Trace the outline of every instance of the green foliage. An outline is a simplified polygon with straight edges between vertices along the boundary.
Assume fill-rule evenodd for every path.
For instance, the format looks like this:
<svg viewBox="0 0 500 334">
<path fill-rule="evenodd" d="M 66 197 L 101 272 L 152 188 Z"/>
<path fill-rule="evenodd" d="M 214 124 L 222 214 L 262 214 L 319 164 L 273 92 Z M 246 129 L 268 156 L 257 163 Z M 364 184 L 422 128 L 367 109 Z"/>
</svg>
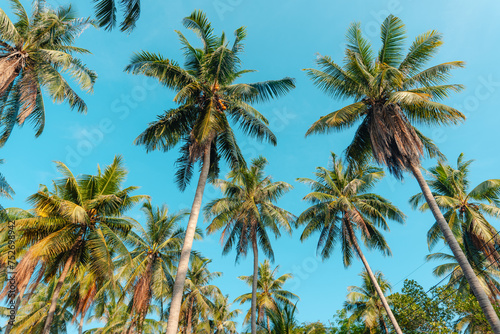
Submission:
<svg viewBox="0 0 500 334">
<path fill-rule="evenodd" d="M 42 133 L 45 125 L 45 111 L 42 90 L 55 102 L 68 102 L 70 107 L 80 112 L 87 112 L 87 107 L 83 100 L 70 86 L 66 79 L 64 74 L 69 75 L 78 85 L 82 89 L 91 93 L 97 77 L 96 73 L 88 69 L 76 55 L 89 53 L 87 49 L 78 48 L 73 45 L 76 39 L 92 22 L 87 18 L 78 18 L 71 6 L 62 6 L 56 9 L 52 9 L 43 1 L 36 1 L 30 17 L 18 0 L 10 0 L 17 22 L 13 23 L 0 7 L 0 146 L 4 145 L 16 125 L 21 126 L 27 121 L 32 123 L 38 137 Z"/>
<path fill-rule="evenodd" d="M 362 320 L 353 320 L 349 317 L 348 312 L 344 309 L 342 309 L 337 311 L 333 318 L 330 329 L 325 333 L 334 334 L 369 334 L 369 331 Z"/>
<path fill-rule="evenodd" d="M 431 296 L 427 295 L 423 287 L 413 280 L 405 280 L 401 293 L 395 293 L 390 296 L 393 304 L 393 312 L 402 330 L 406 334 L 429 333 L 443 334 L 450 333 L 455 333 L 452 329 L 452 322 L 454 315 L 441 300 L 438 296 L 441 289 L 434 290 Z"/>
<path fill-rule="evenodd" d="M 184 26 L 197 34 L 203 44 L 202 48 L 193 47 L 182 33 L 178 32 L 185 59 L 184 68 L 175 61 L 166 58 L 161 55 L 143 51 L 136 53 L 125 70 L 133 74 L 140 74 L 155 78 L 168 88 L 177 92 L 174 100 L 179 106 L 168 110 L 147 128 L 136 140 L 136 144 L 145 146 L 148 151 L 158 149 L 166 151 L 180 144 L 180 156 L 177 162 L 176 181 L 182 191 L 189 184 L 195 163 L 201 160 L 206 153 L 210 151 L 210 169 L 209 176 L 212 180 L 218 177 L 220 158 L 226 160 L 232 170 L 247 166 L 236 140 L 231 123 L 240 128 L 244 134 L 276 145 L 276 137 L 268 127 L 268 120 L 250 104 L 265 101 L 283 96 L 295 87 L 293 78 L 286 78 L 248 84 L 236 82 L 242 75 L 251 71 L 242 69 L 240 55 L 243 50 L 243 41 L 247 35 L 244 27 L 238 28 L 233 35 L 235 39 L 231 47 L 224 33 L 217 37 L 208 19 L 202 11 L 197 10 L 183 20 Z"/>
<path fill-rule="evenodd" d="M 327 94 L 338 99 L 349 99 L 353 101 L 347 106 L 323 116 L 311 126 L 306 135 L 344 130 L 359 124 L 353 139 L 345 152 L 349 161 L 361 163 L 373 158 L 379 163 L 387 165 L 390 172 L 400 179 L 403 172 L 413 165 L 418 166 L 424 151 L 431 157 L 442 156 L 436 146 L 414 127 L 419 124 L 432 125 L 456 124 L 466 118 L 461 112 L 440 102 L 455 92 L 462 90 L 463 86 L 456 84 L 445 84 L 452 69 L 464 67 L 464 63 L 460 61 L 449 62 L 422 69 L 442 45 L 442 36 L 433 30 L 418 36 L 404 56 L 405 26 L 399 18 L 389 15 L 381 25 L 381 35 L 382 45 L 376 58 L 368 40 L 363 37 L 359 23 L 354 23 L 348 28 L 344 64 L 340 66 L 327 56 L 321 56 L 316 60 L 319 69 L 306 69 L 307 74 L 316 86 Z"/>
<path fill-rule="evenodd" d="M 391 253 L 383 235 L 378 229 L 389 230 L 388 219 L 403 223 L 406 216 L 388 200 L 377 194 L 370 192 L 379 180 L 384 177 L 384 172 L 380 169 L 367 164 L 356 166 L 352 164 L 346 164 L 332 153 L 332 167 L 328 169 L 323 167 L 317 167 L 315 172 L 316 180 L 305 178 L 299 178 L 298 181 L 310 185 L 312 192 L 303 198 L 312 204 L 299 217 L 296 223 L 306 225 L 301 236 L 302 241 L 319 232 L 317 249 L 323 259 L 329 258 L 336 244 L 340 244 L 342 251 L 343 264 L 348 267 L 357 251 L 353 243 L 359 239 L 355 232 L 360 231 L 361 239 L 367 248 L 380 250 L 384 255 L 390 255 Z"/>
</svg>

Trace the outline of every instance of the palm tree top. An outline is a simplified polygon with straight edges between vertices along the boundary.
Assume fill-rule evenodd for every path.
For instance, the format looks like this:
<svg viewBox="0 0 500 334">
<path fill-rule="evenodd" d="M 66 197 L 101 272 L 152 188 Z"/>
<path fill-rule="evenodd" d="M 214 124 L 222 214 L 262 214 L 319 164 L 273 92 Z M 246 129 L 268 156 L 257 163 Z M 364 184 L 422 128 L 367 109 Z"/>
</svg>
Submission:
<svg viewBox="0 0 500 334">
<path fill-rule="evenodd" d="M 141 8 L 141 0 L 120 0 L 120 6 L 117 6 L 116 2 L 112 0 L 94 0 L 95 4 L 95 13 L 97 22 L 100 27 L 104 27 L 105 30 L 111 31 L 117 24 L 117 15 L 118 7 L 123 10 L 124 17 L 120 25 L 120 31 L 130 33 L 135 28 L 140 16 Z"/>
<path fill-rule="evenodd" d="M 312 205 L 300 215 L 297 220 L 298 225 L 306 224 L 301 236 L 302 242 L 316 232 L 320 233 L 317 248 L 324 260 L 330 256 L 337 242 L 341 243 L 344 265 L 349 267 L 354 253 L 352 239 L 357 237 L 348 232 L 350 225 L 360 231 L 362 239 L 367 247 L 381 250 L 386 255 L 391 255 L 390 250 L 382 234 L 378 231 L 377 227 L 389 231 L 388 219 L 403 224 L 406 218 L 403 212 L 382 196 L 370 192 L 373 188 L 384 176 L 383 169 L 366 164 L 346 164 L 332 152 L 332 168 L 317 167 L 315 174 L 316 179 L 298 178 L 298 181 L 309 185 L 312 191 L 303 198 Z"/>
<path fill-rule="evenodd" d="M 200 160 L 204 155 L 206 150 L 210 148 L 210 178 L 217 177 L 219 170 L 219 162 L 221 158 L 227 161 L 233 170 L 245 164 L 230 123 L 234 123 L 247 135 L 276 144 L 276 137 L 268 127 L 268 120 L 250 104 L 257 102 L 264 102 L 284 95 L 294 88 L 294 79 L 289 78 L 253 83 L 235 83 L 239 78 L 252 71 L 243 69 L 240 55 L 243 50 L 243 42 L 247 35 L 244 27 L 238 28 L 234 34 L 234 42 L 230 44 L 224 32 L 218 37 L 203 11 L 197 10 L 183 20 L 184 27 L 195 32 L 202 42 L 202 48 L 194 47 L 181 32 L 177 31 L 184 53 L 184 66 L 159 54 L 142 51 L 135 54 L 124 71 L 135 74 L 141 74 L 158 79 L 162 84 L 176 92 L 174 100 L 178 107 L 170 109 L 149 126 L 136 140 L 136 144 L 145 146 L 147 151 L 159 149 L 167 151 L 181 143 L 181 156 L 176 163 L 178 167 L 176 178 L 181 190 L 185 189 L 192 175 L 194 163 Z"/>
<path fill-rule="evenodd" d="M 440 102 L 452 93 L 461 91 L 464 87 L 459 84 L 446 84 L 452 69 L 464 67 L 464 61 L 453 61 L 440 64 L 424 69 L 424 65 L 436 54 L 442 44 L 442 35 L 434 29 L 416 37 L 405 55 L 404 48 L 406 32 L 403 22 L 391 14 L 382 23 L 381 30 L 382 45 L 377 55 L 373 50 L 369 41 L 363 37 L 360 23 L 352 23 L 346 34 L 347 42 L 343 67 L 339 65 L 327 56 L 320 56 L 316 62 L 320 69 L 304 69 L 317 87 L 334 98 L 355 100 L 351 104 L 322 117 L 311 126 L 306 135 L 343 130 L 361 122 L 352 142 L 346 150 L 346 156 L 351 161 L 362 161 L 374 157 L 377 162 L 385 164 L 396 177 L 401 177 L 401 173 L 411 165 L 418 165 L 424 150 L 432 157 L 440 156 L 440 152 L 431 140 L 423 135 L 416 129 L 415 125 L 439 125 L 456 124 L 466 118 L 461 112 Z"/>
<path fill-rule="evenodd" d="M 63 74 L 65 71 L 77 83 L 80 88 L 88 92 L 92 92 L 97 76 L 95 72 L 87 68 L 85 64 L 74 55 L 89 54 L 88 50 L 73 45 L 75 41 L 85 29 L 93 24 L 89 18 L 79 18 L 71 6 L 61 6 L 56 9 L 49 7 L 45 1 L 35 1 L 32 10 L 31 17 L 27 12 L 19 0 L 9 0 L 12 7 L 13 16 L 17 17 L 17 22 L 13 23 L 0 7 L 0 113 L 2 117 L 0 124 L 0 146 L 5 144 L 15 125 L 22 126 L 27 120 L 33 124 L 37 137 L 43 132 L 45 121 L 45 111 L 42 90 L 50 96 L 54 102 L 68 102 L 71 109 L 75 109 L 79 112 L 87 112 L 87 107 L 84 101 L 70 86 Z"/>
<path fill-rule="evenodd" d="M 274 204 L 293 187 L 288 183 L 280 181 L 273 181 L 272 177 L 265 175 L 264 169 L 268 162 L 263 156 L 253 159 L 250 167 L 243 167 L 229 172 L 227 176 L 229 180 L 218 179 L 213 181 L 214 185 L 221 189 L 225 197 L 211 201 L 205 206 L 204 213 L 207 222 L 213 217 L 212 221 L 206 230 L 210 234 L 222 229 L 221 242 L 224 246 L 223 253 L 227 254 L 234 246 L 237 250 L 236 261 L 241 254 L 245 255 L 252 239 L 257 238 L 258 242 L 268 257 L 274 260 L 274 255 L 268 235 L 266 231 L 268 229 L 277 237 L 281 236 L 280 228 L 291 234 L 291 225 L 294 221 L 294 215 Z"/>
</svg>

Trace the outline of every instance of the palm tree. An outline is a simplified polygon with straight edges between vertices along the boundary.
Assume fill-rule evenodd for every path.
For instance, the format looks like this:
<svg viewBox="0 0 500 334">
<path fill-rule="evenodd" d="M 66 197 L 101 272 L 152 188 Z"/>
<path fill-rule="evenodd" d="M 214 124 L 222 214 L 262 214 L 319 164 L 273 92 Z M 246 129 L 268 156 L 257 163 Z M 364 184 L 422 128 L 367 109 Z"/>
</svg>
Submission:
<svg viewBox="0 0 500 334">
<path fill-rule="evenodd" d="M 222 296 L 221 292 L 217 286 L 211 284 L 209 283 L 223 274 L 219 272 L 210 272 L 207 267 L 211 262 L 211 260 L 194 257 L 187 275 L 186 284 L 183 301 L 181 308 L 181 317 L 183 318 L 184 326 L 184 334 L 192 334 L 193 323 L 200 317 L 206 318 L 207 314 L 213 306 L 213 301 Z"/>
<path fill-rule="evenodd" d="M 136 140 L 137 144 L 146 146 L 147 151 L 158 149 L 168 151 L 181 142 L 180 157 L 177 161 L 178 170 L 176 176 L 181 190 L 185 189 L 192 175 L 194 164 L 199 161 L 202 167 L 189 219 L 175 283 L 169 316 L 167 334 L 176 334 L 177 330 L 185 278 L 188 268 L 194 233 L 200 211 L 204 188 L 208 177 L 216 178 L 219 171 L 219 161 L 221 157 L 228 161 L 232 170 L 246 165 L 229 122 L 229 118 L 242 129 L 245 134 L 276 144 L 276 136 L 267 128 L 268 120 L 249 104 L 266 101 L 284 95 L 294 87 L 294 80 L 290 78 L 247 84 L 233 82 L 250 70 L 242 70 L 239 56 L 243 48 L 242 42 L 246 36 L 245 27 L 235 30 L 235 40 L 231 48 L 224 33 L 219 37 L 215 36 L 211 25 L 203 12 L 195 10 L 190 16 L 185 18 L 183 22 L 185 27 L 192 30 L 201 38 L 203 48 L 196 48 L 191 45 L 182 33 L 178 32 L 185 55 L 184 69 L 174 61 L 157 54 L 142 52 L 135 55 L 126 70 L 134 74 L 143 74 L 157 79 L 163 84 L 177 93 L 174 100 L 180 106 L 168 111 L 155 122 L 150 125 Z"/>
<path fill-rule="evenodd" d="M 119 7 L 122 8 L 124 12 L 124 17 L 120 25 L 120 31 L 130 33 L 135 27 L 140 16 L 141 6 L 141 0 L 121 0 L 118 7 L 115 1 L 116 0 L 94 0 L 95 4 L 95 13 L 98 25 L 105 28 L 105 30 L 111 31 L 117 25 L 116 13 Z"/>
<path fill-rule="evenodd" d="M 6 179 L 2 173 L 0 173 L 0 197 L 3 197 L 7 198 L 12 199 L 12 195 L 16 194 L 15 193 L 11 186 L 9 184 Z M 0 218 L 5 215 L 5 213 L 4 209 L 0 204 Z M 0 159 L 0 165 L 4 163 L 4 159 Z"/>
<path fill-rule="evenodd" d="M 146 217 L 145 228 L 139 224 L 128 234 L 126 240 L 131 249 L 132 262 L 121 261 L 116 267 L 122 267 L 119 271 L 119 277 L 125 279 L 124 290 L 130 292 L 131 296 L 130 301 L 131 315 L 136 315 L 131 323 L 138 333 L 142 333 L 142 326 L 152 299 L 160 303 L 170 292 L 173 281 L 172 272 L 174 268 L 173 262 L 179 257 L 185 230 L 178 225 L 187 214 L 183 211 L 176 213 L 169 213 L 168 208 L 164 205 L 160 207 L 154 207 L 149 200 L 142 207 L 142 211 Z"/>
<path fill-rule="evenodd" d="M 500 283 L 498 280 L 500 277 L 500 271 L 497 266 L 492 266 L 492 265 L 487 256 L 477 251 L 473 252 L 473 250 L 468 252 L 464 249 L 468 260 L 471 264 L 482 288 L 486 291 L 491 300 L 498 304 L 498 297 L 500 294 Z M 447 262 L 434 267 L 433 274 L 438 277 L 450 277 L 446 286 L 450 293 L 456 291 L 463 294 L 470 293 L 469 286 L 462 270 L 453 256 L 449 254 L 439 252 L 437 253 L 429 254 L 426 258 L 428 261 L 433 260 L 443 260 Z"/>
<path fill-rule="evenodd" d="M 389 15 L 381 25 L 382 47 L 376 57 L 370 44 L 362 35 L 360 23 L 353 23 L 348 30 L 345 62 L 344 66 L 339 66 L 327 56 L 318 57 L 317 62 L 321 69 L 307 69 L 307 73 L 317 86 L 333 97 L 353 99 L 353 103 L 322 117 L 310 127 L 306 135 L 350 128 L 359 121 L 361 122 L 351 143 L 346 150 L 348 160 L 361 162 L 373 157 L 378 163 L 386 165 L 391 173 L 401 179 L 404 172 L 409 170 L 414 175 L 435 218 L 446 240 L 462 269 L 490 324 L 496 333 L 500 333 L 500 322 L 485 292 L 481 287 L 474 273 L 441 212 L 420 170 L 421 160 L 424 150 L 431 156 L 439 155 L 438 150 L 432 141 L 421 134 L 414 126 L 418 124 L 437 125 L 455 124 L 466 118 L 457 110 L 437 101 L 463 89 L 461 85 L 446 83 L 452 69 L 463 67 L 464 63 L 460 61 L 447 62 L 423 69 L 426 62 L 434 56 L 442 44 L 442 35 L 433 30 L 418 36 L 411 45 L 408 53 L 404 55 L 405 26 L 399 18 Z"/>
<path fill-rule="evenodd" d="M 87 54 L 88 50 L 73 46 L 75 40 L 92 22 L 88 19 L 78 18 L 71 6 L 62 6 L 57 9 L 52 9 L 46 5 L 44 1 L 37 1 L 33 7 L 31 18 L 18 0 L 9 0 L 12 6 L 13 12 L 18 21 L 14 23 L 9 19 L 4 11 L 0 7 L 0 126 L 2 127 L 0 135 L 0 146 L 4 145 L 16 124 L 22 126 L 27 119 L 32 123 L 38 136 L 42 133 L 45 123 L 45 114 L 42 90 L 45 90 L 53 101 L 60 102 L 67 101 L 72 109 L 76 109 L 80 112 L 86 112 L 87 108 L 85 103 L 70 86 L 62 74 L 68 72 L 81 89 L 91 92 L 97 76 L 83 64 L 81 60 L 72 55 L 79 54 Z"/>
<path fill-rule="evenodd" d="M 433 195 L 440 209 L 444 211 L 444 216 L 456 238 L 463 242 L 465 254 L 469 258 L 479 249 L 491 262 L 497 262 L 500 257 L 497 250 L 500 240 L 497 236 L 497 230 L 487 221 L 486 217 L 500 217 L 500 179 L 491 179 L 481 182 L 470 191 L 469 172 L 469 167 L 473 160 L 464 161 L 463 153 L 458 156 L 456 169 L 440 160 L 437 166 L 429 169 L 431 179 L 426 181 L 433 191 Z M 443 236 L 436 222 L 428 232 L 428 242 L 430 250 Z M 422 211 L 428 210 L 429 206 L 424 201 L 423 194 L 419 193 L 410 199 L 410 203 L 414 208 L 418 208 Z"/>
<path fill-rule="evenodd" d="M 44 325 L 48 316 L 48 311 L 51 305 L 51 297 L 54 291 L 57 288 L 58 278 L 54 277 L 46 284 L 39 284 L 29 303 L 24 304 L 19 310 L 17 315 L 15 323 L 10 332 L 14 334 L 35 333 L 40 333 L 43 331 Z M 53 317 L 51 333 L 65 333 L 67 329 L 67 324 L 73 316 L 66 306 L 68 302 L 68 297 L 60 300 Z M 66 291 L 71 286 L 68 284 L 63 288 L 63 292 L 68 292 Z"/>
<path fill-rule="evenodd" d="M 236 326 L 236 322 L 232 319 L 234 319 L 242 312 L 239 309 L 231 310 L 231 306 L 232 304 L 228 302 L 228 296 L 220 296 L 215 299 L 210 311 L 211 315 L 211 319 L 208 321 L 201 324 L 199 331 L 196 333 L 215 334 L 233 334 L 237 333 Z"/>
<path fill-rule="evenodd" d="M 99 169 L 97 175 L 82 175 L 76 178 L 65 164 L 57 162 L 58 169 L 64 177 L 55 181 L 52 191 L 43 185 L 38 192 L 28 198 L 28 202 L 33 206 L 36 213 L 34 217 L 16 220 L 20 243 L 30 247 L 16 268 L 15 280 L 21 297 L 24 291 L 19 289 L 19 285 L 29 281 L 37 267 L 41 264 L 44 269 L 43 273 L 47 279 L 55 276 L 60 272 L 56 285 L 51 296 L 51 302 L 44 328 L 42 334 L 48 334 L 54 315 L 63 285 L 68 275 L 76 278 L 79 271 L 89 267 L 90 273 L 109 280 L 113 278 L 113 258 L 118 255 L 128 257 L 129 253 L 122 240 L 132 227 L 131 219 L 123 216 L 124 212 L 146 196 L 130 196 L 137 187 L 122 188 L 127 172 L 123 165 L 121 157 L 115 157 L 114 162 L 103 170 Z"/>
<path fill-rule="evenodd" d="M 287 303 L 278 303 L 276 309 L 270 309 L 266 310 L 266 318 L 270 319 L 271 324 L 271 328 L 269 330 L 267 322 L 261 321 L 258 326 L 265 332 L 269 334 L 291 334 L 295 333 L 298 326 L 295 313 L 296 313 L 296 305 L 291 305 Z"/>
<path fill-rule="evenodd" d="M 270 260 L 274 260 L 274 255 L 267 231 L 270 230 L 276 237 L 280 237 L 280 227 L 291 234 L 291 224 L 295 218 L 292 214 L 274 204 L 280 198 L 293 187 L 289 184 L 281 181 L 273 182 L 271 176 L 265 176 L 264 169 L 268 162 L 262 156 L 253 160 L 250 167 L 231 171 L 227 177 L 230 181 L 218 180 L 213 182 L 223 193 L 225 197 L 211 201 L 205 208 L 205 216 L 207 220 L 214 217 L 207 229 L 208 234 L 223 229 L 220 242 L 224 244 L 222 254 L 226 254 L 234 247 L 236 251 L 236 260 L 242 255 L 246 256 L 249 246 L 251 245 L 254 257 L 251 310 L 251 324 L 252 334 L 256 334 L 256 316 L 258 279 L 258 244 Z"/>
<path fill-rule="evenodd" d="M 405 216 L 399 209 L 386 199 L 379 195 L 369 192 L 385 174 L 381 169 L 366 164 L 350 165 L 345 166 L 332 152 L 332 166 L 331 170 L 318 166 L 315 174 L 316 180 L 301 178 L 297 181 L 311 185 L 312 192 L 303 198 L 313 204 L 298 217 L 297 224 L 307 224 L 301 236 L 302 242 L 316 232 L 321 232 L 317 246 L 323 259 L 329 258 L 337 241 L 341 244 L 344 266 L 347 267 L 351 264 L 353 255 L 357 254 L 363 263 L 390 319 L 397 332 L 401 332 L 383 293 L 360 247 L 355 229 L 359 229 L 363 242 L 367 248 L 380 250 L 385 255 L 391 255 L 390 250 L 382 234 L 377 230 L 377 226 L 385 230 L 389 229 L 386 219 L 390 219 L 399 223 L 404 223 Z"/>
<path fill-rule="evenodd" d="M 377 294 L 376 289 L 367 271 L 363 270 L 360 274 L 362 281 L 361 287 L 355 286 L 349 286 L 345 304 L 344 305 L 346 310 L 352 312 L 352 319 L 362 319 L 366 325 L 370 330 L 370 334 L 374 330 L 378 328 L 382 329 L 385 333 L 389 333 L 384 317 L 386 313 L 380 299 Z M 386 280 L 381 272 L 378 271 L 374 273 L 378 285 L 384 294 L 391 291 L 391 284 Z"/>
<path fill-rule="evenodd" d="M 286 303 L 292 305 L 293 305 L 292 299 L 295 300 L 299 300 L 298 296 L 291 292 L 283 289 L 283 286 L 288 280 L 293 278 L 292 274 L 288 273 L 276 278 L 276 276 L 280 266 L 277 266 L 271 271 L 269 260 L 266 259 L 260 266 L 258 271 L 257 294 L 256 300 L 257 302 L 257 322 L 264 318 L 266 309 L 275 309 L 278 302 Z M 248 301 L 251 301 L 252 293 L 248 293 L 242 295 L 235 299 L 235 302 L 238 301 L 242 304 Z M 253 285 L 253 276 L 240 276 L 239 278 L 249 285 L 251 288 Z M 249 311 L 245 318 L 245 322 L 250 321 L 251 312 Z M 268 331 L 270 328 L 269 319 L 266 319 L 268 324 Z"/>
</svg>

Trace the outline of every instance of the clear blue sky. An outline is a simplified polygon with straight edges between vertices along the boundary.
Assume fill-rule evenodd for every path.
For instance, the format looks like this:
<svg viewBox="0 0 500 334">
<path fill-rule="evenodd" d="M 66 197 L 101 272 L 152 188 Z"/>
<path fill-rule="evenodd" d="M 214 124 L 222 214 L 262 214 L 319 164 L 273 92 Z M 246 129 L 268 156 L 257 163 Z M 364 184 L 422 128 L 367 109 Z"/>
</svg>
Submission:
<svg viewBox="0 0 500 334">
<path fill-rule="evenodd" d="M 243 61 L 245 68 L 259 70 L 244 79 L 249 82 L 290 76 L 296 78 L 297 87 L 288 97 L 256 106 L 269 119 L 278 139 L 277 147 L 258 144 L 239 135 L 239 142 L 247 160 L 262 154 L 270 161 L 268 171 L 275 179 L 291 183 L 296 188 L 279 203 L 298 216 L 306 206 L 302 199 L 309 189 L 294 180 L 298 177 L 311 177 L 315 167 L 328 165 L 330 150 L 340 154 L 351 140 L 353 132 L 304 138 L 304 134 L 310 125 L 321 116 L 342 106 L 348 102 L 332 100 L 315 88 L 300 69 L 314 66 L 315 54 L 329 55 L 336 61 L 342 60 L 345 30 L 352 21 L 361 21 L 364 33 L 378 49 L 380 23 L 390 13 L 399 16 L 406 24 L 410 43 L 417 34 L 433 29 L 443 32 L 445 42 L 440 52 L 431 63 L 459 60 L 467 61 L 467 68 L 455 71 L 452 82 L 465 84 L 467 89 L 446 102 L 463 111 L 469 119 L 463 125 L 439 129 L 424 129 L 453 163 L 460 152 L 477 161 L 472 166 L 472 184 L 490 178 L 499 178 L 497 144 L 500 138 L 497 101 L 500 96 L 500 73 L 496 64 L 500 48 L 496 42 L 500 29 L 498 15 L 500 4 L 496 1 L 483 1 L 473 4 L 468 1 L 443 2 L 426 0 L 415 2 L 393 0 L 381 1 L 254 1 L 232 0 L 202 1 L 145 0 L 137 29 L 130 35 L 87 29 L 76 44 L 93 52 L 83 60 L 100 75 L 93 95 L 83 95 L 89 107 L 87 116 L 70 111 L 66 104 L 54 105 L 46 98 L 46 129 L 38 140 L 29 126 L 15 130 L 0 156 L 7 161 L 0 169 L 17 193 L 13 201 L 2 200 L 2 205 L 28 208 L 25 199 L 37 190 L 39 184 L 49 184 L 56 176 L 53 161 L 63 161 L 76 173 L 95 173 L 97 164 L 109 164 L 117 153 L 123 155 L 130 173 L 126 184 L 142 187 L 138 193 L 151 195 L 155 204 L 165 203 L 174 211 L 190 207 L 196 181 L 182 194 L 173 183 L 174 164 L 178 151 L 145 153 L 144 149 L 133 145 L 133 141 L 154 117 L 174 105 L 172 92 L 143 77 L 128 75 L 122 72 L 134 51 L 144 50 L 162 53 L 166 57 L 183 62 L 175 30 L 182 30 L 192 42 L 197 38 L 182 27 L 181 20 L 195 9 L 204 9 L 218 33 L 222 30 L 231 35 L 236 28 L 246 25 L 248 33 Z M 315 256 L 316 238 L 300 243 L 300 228 L 290 237 L 286 235 L 273 243 L 276 261 L 282 273 L 291 272 L 296 278 L 287 287 L 302 298 L 298 305 L 300 321 L 328 321 L 344 301 L 347 286 L 359 284 L 360 262 L 344 270 L 338 251 L 325 263 Z M 409 216 L 405 226 L 393 225 L 386 235 L 393 257 L 385 258 L 376 252 L 366 252 L 373 269 L 381 270 L 394 285 L 423 263 L 427 254 L 426 233 L 433 222 L 431 215 L 412 211 L 407 203 L 409 197 L 419 191 L 415 180 L 408 175 L 402 184 L 389 176 L 375 189 L 399 206 Z M 215 283 L 233 299 L 249 290 L 236 276 L 251 274 L 251 257 L 234 264 L 234 253 L 222 258 L 218 234 L 195 243 L 195 248 L 213 260 L 211 270 L 225 273 Z M 439 280 L 432 275 L 433 263 L 428 263 L 409 276 L 428 288 Z M 91 14 L 91 0 L 71 1 L 83 16 Z M 220 195 L 211 186 L 207 186 L 204 203 Z M 6 0 L 0 0 L 0 6 L 9 13 Z M 135 209 L 130 215 L 141 221 L 140 213 Z M 204 229 L 207 223 L 200 220 L 198 225 Z M 423 166 L 429 166 L 435 162 L 426 160 Z M 56 5 L 68 1 L 48 1 Z M 29 9 L 29 0 L 23 2 Z M 393 289 L 399 291 L 401 283 Z M 498 221 L 491 222 L 498 228 Z"/>
</svg>

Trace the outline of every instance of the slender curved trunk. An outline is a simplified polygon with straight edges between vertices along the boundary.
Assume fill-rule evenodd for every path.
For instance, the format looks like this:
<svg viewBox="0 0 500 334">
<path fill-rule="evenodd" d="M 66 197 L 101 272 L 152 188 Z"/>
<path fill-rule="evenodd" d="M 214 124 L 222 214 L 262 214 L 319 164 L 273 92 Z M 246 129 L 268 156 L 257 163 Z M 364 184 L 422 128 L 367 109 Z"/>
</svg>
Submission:
<svg viewBox="0 0 500 334">
<path fill-rule="evenodd" d="M 82 313 L 78 329 L 79 333 L 80 334 L 84 333 L 83 332 L 83 325 L 85 316 Z"/>
<path fill-rule="evenodd" d="M 50 334 L 50 329 L 54 316 L 57 304 L 57 301 L 59 297 L 64 281 L 70 269 L 73 262 L 73 255 L 71 255 L 66 261 L 65 265 L 62 271 L 55 288 L 51 299 L 51 303 L 46 320 L 42 334 Z"/>
<path fill-rule="evenodd" d="M 210 164 L 210 144 L 207 144 L 204 154 L 203 164 L 189 218 L 184 241 L 178 266 L 172 295 L 172 299 L 168 318 L 166 334 L 177 334 L 179 318 L 185 281 L 188 269 L 192 246 L 196 229 L 197 222 L 201 207 L 204 189 L 207 181 Z"/>
<path fill-rule="evenodd" d="M 389 334 L 389 331 L 386 324 L 385 320 L 384 320 L 382 316 L 380 319 L 380 324 L 386 334 Z"/>
<path fill-rule="evenodd" d="M 251 311 L 251 333 L 256 334 L 256 314 L 257 294 L 258 272 L 258 250 L 256 236 L 252 236 L 252 243 L 254 258 L 253 274 L 252 287 Z"/>
<path fill-rule="evenodd" d="M 470 286 L 492 329 L 495 334 L 500 334 L 500 321 L 487 295 L 481 285 L 459 244 L 455 238 L 449 226 L 441 212 L 433 196 L 431 191 L 422 174 L 419 166 L 411 166 L 410 168 L 420 187 L 428 205 L 436 220 L 444 237 L 454 256 L 461 268 Z"/>
<path fill-rule="evenodd" d="M 185 333 L 187 334 L 191 334 L 192 330 L 192 322 L 193 306 L 193 302 L 194 301 L 190 300 L 189 305 L 187 317 L 187 320 Z"/>
<path fill-rule="evenodd" d="M 358 243 L 353 230 L 352 226 L 349 221 L 346 225 L 350 235 L 351 235 L 352 242 L 360 258 L 363 263 L 370 278 L 380 298 L 384 308 L 385 309 L 390 320 L 397 334 L 403 334 L 396 320 L 378 283 Z"/>
</svg>

